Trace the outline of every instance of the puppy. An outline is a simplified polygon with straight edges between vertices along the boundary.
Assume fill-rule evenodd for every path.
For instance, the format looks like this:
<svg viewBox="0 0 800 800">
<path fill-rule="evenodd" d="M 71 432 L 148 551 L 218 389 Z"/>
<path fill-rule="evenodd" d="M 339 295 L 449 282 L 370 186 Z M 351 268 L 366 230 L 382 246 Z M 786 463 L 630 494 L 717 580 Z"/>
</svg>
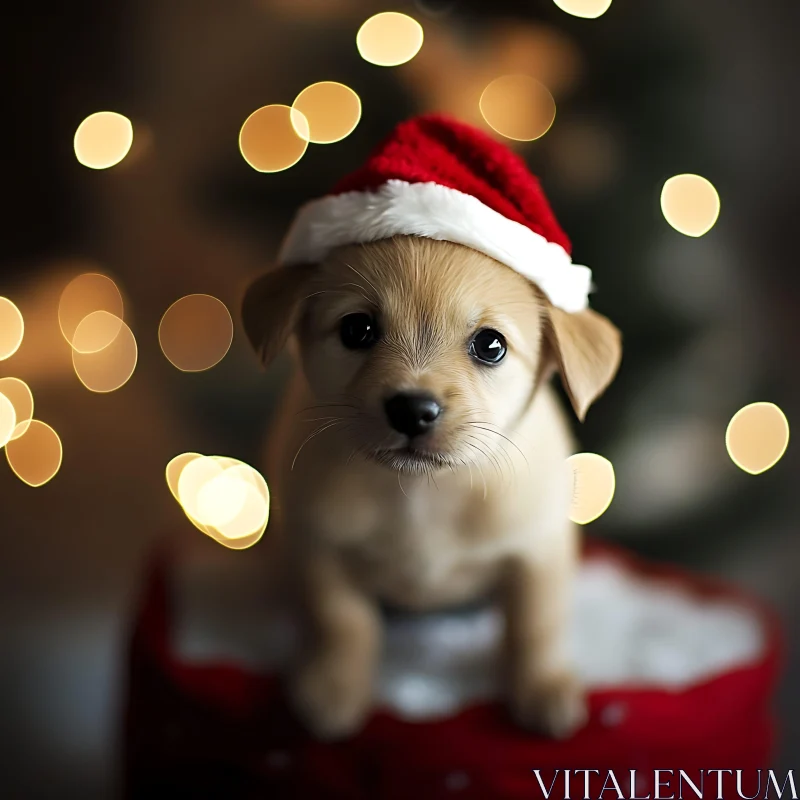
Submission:
<svg viewBox="0 0 800 800">
<path fill-rule="evenodd" d="M 579 419 L 612 380 L 621 357 L 620 333 L 608 320 L 591 310 L 570 314 L 553 307 L 530 281 L 488 256 L 459 244 L 403 235 L 372 243 L 338 248 L 319 264 L 283 267 L 266 274 L 247 291 L 242 315 L 251 342 L 268 364 L 292 336 L 297 367 L 271 436 L 267 472 L 293 578 L 300 590 L 311 639 L 307 657 L 291 678 L 297 710 L 316 736 L 339 738 L 356 732 L 370 711 L 374 674 L 381 644 L 380 602 L 417 610 L 441 608 L 497 593 L 505 615 L 505 661 L 510 708 L 521 724 L 555 737 L 565 737 L 582 725 L 586 716 L 584 697 L 564 650 L 579 537 L 568 518 L 573 486 L 566 459 L 574 450 L 569 427 L 548 379 L 558 370 Z"/>
</svg>

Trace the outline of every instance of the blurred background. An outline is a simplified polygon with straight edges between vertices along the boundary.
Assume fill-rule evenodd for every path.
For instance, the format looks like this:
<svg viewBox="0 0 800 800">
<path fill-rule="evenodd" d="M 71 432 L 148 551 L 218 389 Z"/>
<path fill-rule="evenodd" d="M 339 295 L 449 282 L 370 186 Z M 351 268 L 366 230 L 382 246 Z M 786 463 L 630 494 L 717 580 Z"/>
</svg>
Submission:
<svg viewBox="0 0 800 800">
<path fill-rule="evenodd" d="M 5 121 L 0 131 L 6 199 L 0 253 L 0 294 L 13 300 L 25 318 L 26 336 L 18 352 L 0 364 L 0 375 L 26 380 L 35 394 L 36 416 L 53 426 L 63 443 L 63 464 L 54 479 L 38 489 L 25 485 L 0 463 L 0 698 L 3 753 L 0 778 L 12 797 L 114 797 L 118 791 L 118 744 L 126 643 L 146 555 L 166 536 L 202 558 L 255 563 L 259 549 L 229 552 L 191 527 L 166 488 L 164 466 L 180 452 L 225 453 L 255 465 L 286 364 L 261 373 L 238 324 L 238 303 L 246 283 L 268 265 L 297 204 L 323 193 L 401 119 L 420 111 L 441 110 L 486 127 L 478 105 L 482 91 L 497 76 L 525 73 L 547 86 L 558 110 L 547 134 L 529 143 L 509 141 L 539 176 L 574 247 L 575 261 L 591 265 L 598 288 L 592 304 L 623 329 L 625 348 L 622 373 L 579 431 L 583 449 L 606 455 L 616 467 L 617 489 L 612 506 L 587 532 L 651 556 L 727 577 L 774 603 L 788 634 L 788 662 L 777 709 L 783 726 L 779 766 L 796 767 L 800 746 L 800 539 L 797 532 L 797 447 L 763 475 L 751 476 L 734 465 L 725 448 L 725 429 L 735 411 L 754 401 L 773 401 L 793 420 L 800 418 L 797 311 L 800 295 L 794 236 L 800 198 L 797 93 L 800 6 L 793 0 L 680 0 L 616 1 L 594 21 L 567 14 L 551 0 L 422 0 L 387 5 L 377 0 L 118 0 L 20 4 L 0 31 Z M 115 392 L 94 394 L 79 381 L 58 323 L 59 297 L 73 276 L 98 271 L 113 278 L 125 298 L 125 319 L 138 341 L 138 363 L 131 379 Z M 290 104 L 303 88 L 318 81 L 341 81 L 361 96 L 362 116 L 352 133 L 337 144 L 311 145 L 298 163 L 283 172 L 259 173 L 242 158 L 237 137 L 247 116 L 265 104 Z M 204 372 L 180 372 L 163 356 L 158 337 L 159 320 L 174 300 L 194 292 L 215 296 L 229 307 L 236 325 L 231 350 L 218 365 Z M 684 236 L 664 221 L 659 195 L 668 177 L 695 172 L 711 180 L 721 199 L 719 222 L 703 237 Z M 406 12 L 424 27 L 424 44 L 415 58 L 395 68 L 370 65 L 358 52 L 355 35 L 368 16 L 387 10 Z M 92 170 L 77 161 L 72 138 L 84 117 L 101 110 L 115 110 L 131 119 L 135 136 L 128 156 L 112 169 Z"/>
</svg>

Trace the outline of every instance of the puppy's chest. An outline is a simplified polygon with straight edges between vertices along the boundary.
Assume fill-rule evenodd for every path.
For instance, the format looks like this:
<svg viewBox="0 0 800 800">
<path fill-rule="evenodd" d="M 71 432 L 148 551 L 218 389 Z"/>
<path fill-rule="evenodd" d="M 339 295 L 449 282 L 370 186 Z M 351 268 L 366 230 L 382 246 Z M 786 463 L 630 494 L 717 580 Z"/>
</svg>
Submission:
<svg viewBox="0 0 800 800">
<path fill-rule="evenodd" d="M 490 582 L 495 569 L 491 554 L 492 548 L 471 529 L 476 521 L 462 502 L 455 498 L 437 497 L 433 496 L 412 497 L 386 508 L 377 525 L 360 540 L 344 548 L 345 557 L 357 580 L 374 594 L 392 603 L 417 608 L 461 601 L 474 596 Z"/>
</svg>

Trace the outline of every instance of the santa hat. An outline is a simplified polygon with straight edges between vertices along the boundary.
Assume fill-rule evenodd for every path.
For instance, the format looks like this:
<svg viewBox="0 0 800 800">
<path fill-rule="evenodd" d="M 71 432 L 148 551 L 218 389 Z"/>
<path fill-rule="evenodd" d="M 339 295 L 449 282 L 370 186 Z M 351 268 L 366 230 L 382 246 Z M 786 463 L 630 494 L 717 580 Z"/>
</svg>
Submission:
<svg viewBox="0 0 800 800">
<path fill-rule="evenodd" d="M 329 195 L 305 204 L 297 214 L 278 255 L 280 264 L 317 262 L 338 246 L 376 241 L 398 235 L 413 235 L 463 244 L 492 257 L 535 283 L 555 306 L 571 313 L 586 309 L 591 285 L 591 270 L 571 263 L 571 243 L 557 222 L 537 178 L 530 173 L 522 159 L 482 131 L 439 115 L 426 115 L 401 123 L 373 152 L 363 166 L 340 181 Z"/>
</svg>

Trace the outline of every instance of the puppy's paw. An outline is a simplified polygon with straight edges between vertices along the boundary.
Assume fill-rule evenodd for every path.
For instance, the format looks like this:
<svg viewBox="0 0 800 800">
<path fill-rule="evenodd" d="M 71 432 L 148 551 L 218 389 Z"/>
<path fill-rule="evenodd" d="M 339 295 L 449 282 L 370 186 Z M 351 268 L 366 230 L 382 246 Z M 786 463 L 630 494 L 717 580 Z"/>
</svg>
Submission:
<svg viewBox="0 0 800 800">
<path fill-rule="evenodd" d="M 584 692 L 579 682 L 571 673 L 565 671 L 546 676 L 541 676 L 518 681 L 511 697 L 511 710 L 517 721 L 524 727 L 554 738 L 563 739 L 567 738 L 584 726 L 589 718 Z"/>
<path fill-rule="evenodd" d="M 371 708 L 372 697 L 371 682 L 364 669 L 360 669 L 345 657 L 323 654 L 303 665 L 290 682 L 291 693 L 297 713 L 315 736 L 325 740 L 336 740 L 345 738 L 357 732 L 363 724 Z"/>
</svg>

